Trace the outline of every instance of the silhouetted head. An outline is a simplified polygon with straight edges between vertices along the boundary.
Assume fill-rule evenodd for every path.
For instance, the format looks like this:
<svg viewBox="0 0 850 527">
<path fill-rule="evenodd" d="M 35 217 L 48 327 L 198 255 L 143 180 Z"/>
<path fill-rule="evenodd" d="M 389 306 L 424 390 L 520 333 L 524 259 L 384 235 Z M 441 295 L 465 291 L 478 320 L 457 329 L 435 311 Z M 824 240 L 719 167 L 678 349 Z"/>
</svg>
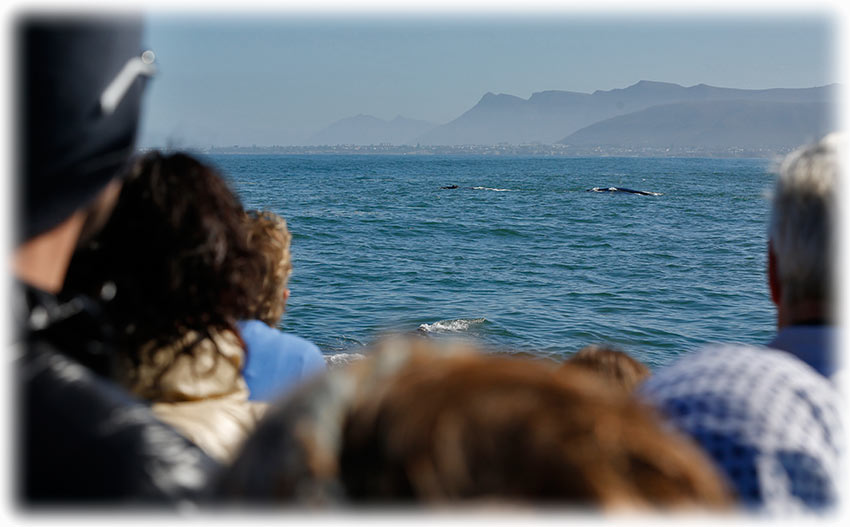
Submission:
<svg viewBox="0 0 850 527">
<path fill-rule="evenodd" d="M 12 77 L 16 82 L 16 140 L 18 148 L 16 159 L 16 246 L 12 264 L 14 274 L 22 282 L 55 294 L 62 288 L 71 254 L 78 243 L 101 228 L 114 205 L 118 185 L 115 180 L 132 154 L 145 78 L 153 73 L 153 52 L 141 50 L 142 19 L 133 17 L 104 19 L 29 13 L 16 20 L 15 38 L 18 54 L 17 68 Z"/>
<path fill-rule="evenodd" d="M 28 240 L 56 226 L 77 210 L 84 207 L 123 169 L 133 150 L 145 78 L 153 72 L 153 54 L 141 48 L 142 25 L 139 17 L 115 17 L 111 18 L 29 15 L 18 20 L 16 35 L 20 54 L 17 91 L 21 110 L 17 117 L 20 130 L 20 202 L 22 206 L 19 239 Z"/>
<path fill-rule="evenodd" d="M 262 286 L 259 297 L 255 300 L 252 317 L 262 321 L 272 327 L 276 326 L 284 312 L 288 293 L 287 284 L 292 271 L 290 248 L 291 236 L 285 220 L 277 214 L 267 211 L 250 211 L 244 216 L 248 233 L 248 246 L 261 253 L 265 264 L 265 271 L 262 278 Z"/>
<path fill-rule="evenodd" d="M 590 345 L 583 348 L 565 362 L 565 369 L 574 366 L 591 371 L 617 386 L 624 388 L 627 392 L 631 392 L 651 374 L 649 368 L 626 353 L 618 349 L 606 346 Z"/>
</svg>

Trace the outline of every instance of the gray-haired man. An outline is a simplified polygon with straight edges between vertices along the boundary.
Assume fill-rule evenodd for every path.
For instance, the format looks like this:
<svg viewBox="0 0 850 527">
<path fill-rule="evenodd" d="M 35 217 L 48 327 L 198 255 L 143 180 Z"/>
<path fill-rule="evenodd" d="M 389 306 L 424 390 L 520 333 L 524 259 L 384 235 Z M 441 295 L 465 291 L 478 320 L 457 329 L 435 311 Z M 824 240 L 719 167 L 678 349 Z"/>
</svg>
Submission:
<svg viewBox="0 0 850 527">
<path fill-rule="evenodd" d="M 724 473 L 744 507 L 782 516 L 792 513 L 828 512 L 837 505 L 844 437 L 840 411 L 843 405 L 833 381 L 838 373 L 836 361 L 836 332 L 833 313 L 837 189 L 841 152 L 839 136 L 832 136 L 789 155 L 782 164 L 774 193 L 768 252 L 768 279 L 772 298 L 777 307 L 778 334 L 766 347 L 737 344 L 710 346 L 686 355 L 673 364 L 656 372 L 640 389 L 640 396 L 659 409 L 675 427 L 695 439 Z"/>
<path fill-rule="evenodd" d="M 836 333 L 834 325 L 834 303 L 836 291 L 834 271 L 837 216 L 837 194 L 842 136 L 833 133 L 816 144 L 799 149 L 786 157 L 781 166 L 774 190 L 771 219 L 769 229 L 768 262 L 768 280 L 772 299 L 777 309 L 777 336 L 767 346 L 793 354 L 826 377 L 831 378 L 837 372 Z"/>
</svg>

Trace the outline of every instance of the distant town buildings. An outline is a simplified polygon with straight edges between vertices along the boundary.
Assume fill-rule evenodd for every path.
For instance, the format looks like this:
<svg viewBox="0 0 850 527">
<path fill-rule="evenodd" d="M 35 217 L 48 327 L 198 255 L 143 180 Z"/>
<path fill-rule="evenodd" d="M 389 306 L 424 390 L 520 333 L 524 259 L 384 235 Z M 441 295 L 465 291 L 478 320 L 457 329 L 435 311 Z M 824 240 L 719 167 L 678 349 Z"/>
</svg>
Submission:
<svg viewBox="0 0 850 527">
<path fill-rule="evenodd" d="M 576 146 L 561 144 L 529 144 L 513 145 L 504 143 L 495 145 L 468 145 L 446 146 L 420 145 L 393 145 L 384 143 L 376 145 L 330 145 L 308 146 L 213 146 L 197 149 L 200 153 L 209 154 L 299 155 L 339 154 L 344 155 L 457 155 L 515 156 L 609 157 L 713 157 L 736 158 L 770 158 L 788 153 L 791 148 L 736 148 L 716 149 L 701 147 L 680 147 L 672 146 L 663 148 L 653 147 L 605 146 Z"/>
</svg>

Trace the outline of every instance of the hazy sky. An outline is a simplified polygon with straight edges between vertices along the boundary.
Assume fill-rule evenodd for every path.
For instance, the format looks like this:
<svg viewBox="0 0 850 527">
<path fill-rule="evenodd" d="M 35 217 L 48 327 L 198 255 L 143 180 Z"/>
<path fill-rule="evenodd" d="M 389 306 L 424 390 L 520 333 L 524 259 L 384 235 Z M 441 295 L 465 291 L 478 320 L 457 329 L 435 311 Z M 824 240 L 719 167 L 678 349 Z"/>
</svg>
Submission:
<svg viewBox="0 0 850 527">
<path fill-rule="evenodd" d="M 398 115 L 443 124 L 472 107 L 487 92 L 506 93 L 525 98 L 541 90 L 564 90 L 586 92 L 623 88 L 643 79 L 672 82 L 687 86 L 701 83 L 736 88 L 812 87 L 840 81 L 835 65 L 837 29 L 826 15 L 733 15 L 709 17 L 697 14 L 674 17 L 649 14 L 622 16 L 556 14 L 475 18 L 468 16 L 428 14 L 380 17 L 380 13 L 348 19 L 299 14 L 249 12 L 240 16 L 148 15 L 145 44 L 156 52 L 159 72 L 149 87 L 142 127 L 141 146 L 175 146 L 300 144 L 315 132 L 337 120 L 363 113 L 390 120 Z"/>
</svg>

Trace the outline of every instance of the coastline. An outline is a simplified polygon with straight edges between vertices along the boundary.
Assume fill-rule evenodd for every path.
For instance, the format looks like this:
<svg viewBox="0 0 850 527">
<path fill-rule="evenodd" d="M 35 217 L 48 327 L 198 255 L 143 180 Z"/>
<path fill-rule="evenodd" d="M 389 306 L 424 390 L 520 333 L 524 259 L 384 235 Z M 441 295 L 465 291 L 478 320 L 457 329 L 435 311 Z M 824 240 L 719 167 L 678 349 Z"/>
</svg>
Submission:
<svg viewBox="0 0 850 527">
<path fill-rule="evenodd" d="M 527 156 L 531 157 L 592 158 L 620 157 L 627 158 L 648 158 L 771 159 L 788 153 L 790 149 L 782 147 L 765 147 L 757 149 L 710 149 L 698 147 L 677 147 L 667 148 L 612 146 L 579 147 L 559 144 L 549 144 L 511 145 L 507 144 L 489 145 L 451 145 L 447 146 L 421 145 L 402 145 L 380 144 L 373 145 L 255 146 L 230 146 L 186 147 L 186 149 L 205 155 L 354 155 L 367 156 L 371 155 L 398 156 L 479 156 L 506 157 Z M 138 149 L 143 152 L 155 147 Z"/>
</svg>

